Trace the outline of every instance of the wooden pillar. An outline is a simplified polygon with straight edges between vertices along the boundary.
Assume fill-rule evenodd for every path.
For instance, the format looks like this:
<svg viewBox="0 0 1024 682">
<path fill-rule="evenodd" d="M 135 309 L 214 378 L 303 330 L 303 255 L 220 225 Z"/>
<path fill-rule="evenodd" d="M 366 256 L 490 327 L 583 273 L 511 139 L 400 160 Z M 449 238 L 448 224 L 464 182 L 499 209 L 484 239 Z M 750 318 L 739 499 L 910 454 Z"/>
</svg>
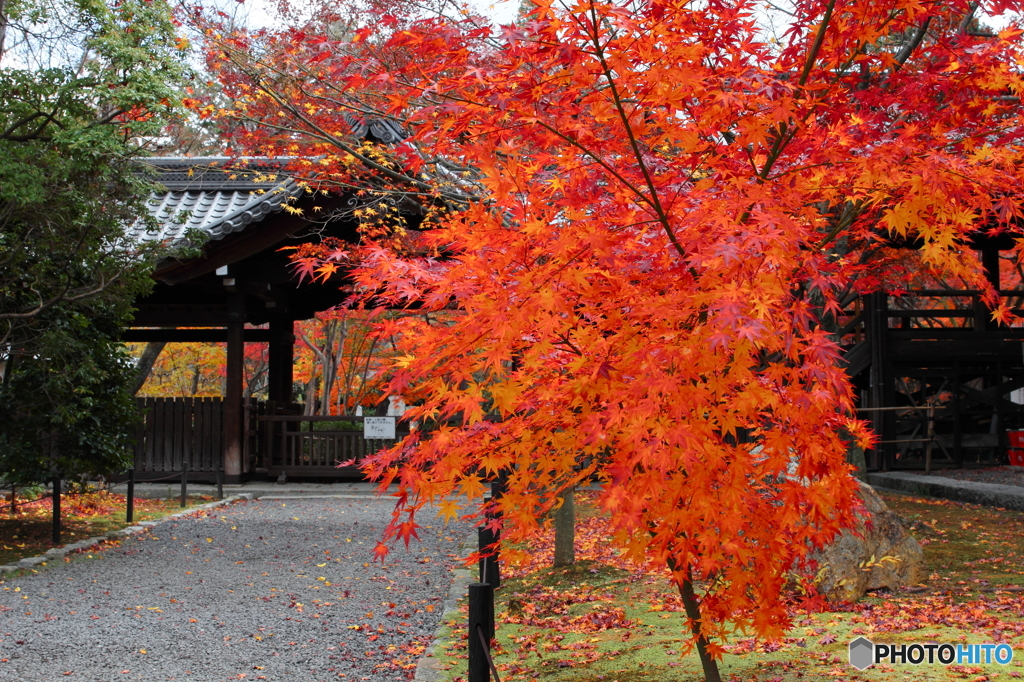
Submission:
<svg viewBox="0 0 1024 682">
<path fill-rule="evenodd" d="M 223 429 L 223 459 L 224 479 L 225 483 L 240 483 L 243 471 L 242 452 L 242 416 L 245 301 L 243 294 L 235 293 L 228 297 L 227 358 Z"/>
<path fill-rule="evenodd" d="M 1000 288 L 1000 264 L 999 251 L 997 246 L 993 244 L 986 244 L 981 252 L 981 258 L 984 274 L 987 280 L 998 292 Z M 982 321 L 981 330 L 989 330 L 998 328 L 998 324 L 992 320 L 987 307 L 984 308 Z"/>
<path fill-rule="evenodd" d="M 955 463 L 958 468 L 963 466 L 962 433 L 961 410 L 961 385 L 960 364 L 957 360 L 954 365 L 952 412 L 953 420 L 953 458 Z"/>
<path fill-rule="evenodd" d="M 887 352 L 888 323 L 887 292 L 876 292 L 865 296 L 866 335 L 870 343 L 871 362 L 870 371 L 870 407 L 875 408 L 891 407 L 894 397 L 889 385 L 892 381 Z M 892 440 L 894 436 L 891 413 L 883 409 L 872 412 L 872 428 L 882 441 Z M 875 458 L 874 465 L 883 471 L 889 471 L 895 450 L 894 443 L 883 443 L 875 448 Z"/>
<path fill-rule="evenodd" d="M 981 252 L 982 265 L 986 279 L 992 284 L 994 288 L 998 291 L 1000 287 L 1000 264 L 999 251 L 997 245 L 986 245 Z"/>
<path fill-rule="evenodd" d="M 268 376 L 268 399 L 280 403 L 292 403 L 293 378 L 294 328 L 294 323 L 288 316 L 274 316 L 270 321 L 271 339 L 269 343 Z"/>
</svg>

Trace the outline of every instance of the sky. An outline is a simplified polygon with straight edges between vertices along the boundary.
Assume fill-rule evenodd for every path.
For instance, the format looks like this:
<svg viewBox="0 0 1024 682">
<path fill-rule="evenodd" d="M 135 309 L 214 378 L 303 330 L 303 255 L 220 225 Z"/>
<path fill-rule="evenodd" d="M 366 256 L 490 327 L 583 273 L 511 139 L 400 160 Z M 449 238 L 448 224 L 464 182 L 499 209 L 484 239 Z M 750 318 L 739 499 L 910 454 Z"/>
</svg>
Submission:
<svg viewBox="0 0 1024 682">
<path fill-rule="evenodd" d="M 480 13 L 491 17 L 496 25 L 501 25 L 509 23 L 515 19 L 520 6 L 520 0 L 467 0 L 467 4 L 474 10 Z M 248 16 L 248 23 L 251 28 L 272 28 L 274 23 L 273 0 L 244 0 L 244 11 Z M 219 0 L 224 5 L 237 7 L 236 0 Z"/>
<path fill-rule="evenodd" d="M 522 0 L 453 0 L 457 2 L 464 2 L 481 14 L 491 17 L 495 25 L 502 25 L 513 22 L 518 13 Z M 267 9 L 273 6 L 275 0 L 213 0 L 233 8 L 239 8 L 238 2 L 244 2 L 244 10 L 249 16 L 249 24 L 251 28 L 273 27 L 274 19 L 273 12 Z M 767 12 L 760 23 L 767 30 L 783 30 L 787 19 L 782 12 Z M 983 10 L 979 12 L 979 17 L 984 25 L 999 30 L 1007 26 L 1014 16 L 1009 14 L 998 17 L 988 16 Z M 773 3 L 766 3 L 768 7 Z"/>
</svg>

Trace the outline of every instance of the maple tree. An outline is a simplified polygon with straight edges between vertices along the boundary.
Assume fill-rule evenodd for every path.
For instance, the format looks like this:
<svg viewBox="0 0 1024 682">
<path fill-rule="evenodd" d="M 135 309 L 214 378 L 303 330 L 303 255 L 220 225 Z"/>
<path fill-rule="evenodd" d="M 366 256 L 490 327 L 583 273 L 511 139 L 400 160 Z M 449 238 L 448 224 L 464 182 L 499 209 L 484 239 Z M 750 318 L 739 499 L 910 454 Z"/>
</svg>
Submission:
<svg viewBox="0 0 1024 682">
<path fill-rule="evenodd" d="M 226 363 L 226 355 L 222 344 L 212 343 L 169 343 L 161 351 L 137 394 L 144 397 L 214 397 L 222 395 Z M 130 351 L 137 355 L 143 351 L 145 344 L 130 344 Z M 246 350 L 250 351 L 248 343 Z"/>
<path fill-rule="evenodd" d="M 373 406 L 380 401 L 384 380 L 381 369 L 394 349 L 393 338 L 375 332 L 374 321 L 391 315 L 382 311 L 351 310 L 340 308 L 317 314 L 315 318 L 298 322 L 296 326 L 296 336 L 300 343 L 296 355 L 296 380 L 302 384 L 306 414 L 354 414 L 356 406 Z"/>
<path fill-rule="evenodd" d="M 752 0 L 693 3 L 677 0 L 541 2 L 518 23 L 495 30 L 478 18 L 417 17 L 387 5 L 362 29 L 338 31 L 339 7 L 319 6 L 307 22 L 284 30 L 247 33 L 206 26 L 210 61 L 233 103 L 224 109 L 191 100 L 197 112 L 234 121 L 232 147 L 241 152 L 298 157 L 290 170 L 323 191 L 348 191 L 361 200 L 362 242 L 348 250 L 324 249 L 313 274 L 346 270 L 373 305 L 461 311 L 449 326 L 427 329 L 395 364 L 388 391 L 418 399 L 408 416 L 433 425 L 365 464 L 371 477 L 401 490 L 389 537 L 410 541 L 421 506 L 437 502 L 448 517 L 486 515 L 512 543 L 527 536 L 566 489 L 597 479 L 614 542 L 632 558 L 666 563 L 683 601 L 708 680 L 719 679 L 715 662 L 728 635 L 744 631 L 772 637 L 789 623 L 779 597 L 788 570 L 847 525 L 857 499 L 844 454 L 851 436 L 863 446 L 871 437 L 852 415 L 852 394 L 833 339 L 820 323 L 849 296 L 890 285 L 909 271 L 891 267 L 903 257 L 887 244 L 917 245 L 916 267 L 981 289 L 999 322 L 1012 319 L 964 245 L 972 231 L 1006 231 L 1021 214 L 1020 28 L 982 34 L 973 29 L 978 2 L 803 0 L 793 3 L 777 36 L 762 25 L 772 5 Z M 499 501 L 483 501 L 484 480 L 505 474 L 508 490 Z M 367 134 L 376 120 L 403 129 L 401 141 Z M 1022 2 L 979 3 L 991 12 L 1020 11 Z M 418 208 L 423 222 L 396 219 L 410 205 Z M 457 493 L 476 501 L 463 509 Z"/>
<path fill-rule="evenodd" d="M 294 381 L 298 399 L 306 404 L 307 414 L 352 414 L 357 406 L 372 406 L 380 402 L 386 376 L 382 369 L 395 351 L 398 336 L 415 333 L 419 318 L 386 311 L 336 309 L 318 313 L 313 319 L 295 321 L 297 343 L 294 353 Z M 222 395 L 226 371 L 226 354 L 223 343 L 167 343 L 160 349 L 137 394 L 148 397 L 217 397 Z M 243 396 L 266 400 L 269 360 L 267 343 L 245 343 L 243 371 Z M 130 344 L 130 352 L 139 359 L 147 348 L 144 344 Z M 392 330 L 382 333 L 381 323 Z"/>
</svg>

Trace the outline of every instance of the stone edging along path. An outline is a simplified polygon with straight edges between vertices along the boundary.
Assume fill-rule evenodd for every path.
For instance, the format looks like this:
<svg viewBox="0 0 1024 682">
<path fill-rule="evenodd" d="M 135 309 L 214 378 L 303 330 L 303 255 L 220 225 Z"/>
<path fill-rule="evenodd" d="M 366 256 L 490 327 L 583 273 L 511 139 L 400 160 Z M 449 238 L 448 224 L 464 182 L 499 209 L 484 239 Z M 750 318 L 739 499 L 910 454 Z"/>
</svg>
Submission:
<svg viewBox="0 0 1024 682">
<path fill-rule="evenodd" d="M 910 494 L 915 494 L 1019 511 L 1024 511 L 1024 488 L 1017 486 L 961 480 L 938 476 L 904 472 L 876 472 L 867 474 L 867 482 L 872 485 Z"/>
<path fill-rule="evenodd" d="M 442 615 L 432 638 L 432 642 L 420 657 L 415 672 L 413 682 L 437 682 L 441 677 L 444 670 L 443 665 L 437 654 L 440 636 L 451 620 L 464 617 L 460 611 L 460 603 L 468 599 L 468 586 L 478 579 L 472 567 L 458 567 L 453 570 L 452 582 L 442 607 Z M 459 553 L 466 556 L 477 550 L 477 533 L 473 532 L 465 540 Z"/>
<path fill-rule="evenodd" d="M 111 531 L 102 536 L 96 536 L 63 546 L 50 549 L 42 555 L 23 558 L 17 564 L 0 565 L 0 575 L 24 569 L 31 569 L 52 560 L 63 558 L 67 555 L 94 547 L 108 540 L 115 540 L 128 537 L 135 534 L 143 532 L 155 526 L 199 512 L 231 504 L 238 501 L 255 499 L 252 494 L 245 493 L 191 508 L 165 516 L 155 521 L 146 521 L 119 530 Z"/>
</svg>

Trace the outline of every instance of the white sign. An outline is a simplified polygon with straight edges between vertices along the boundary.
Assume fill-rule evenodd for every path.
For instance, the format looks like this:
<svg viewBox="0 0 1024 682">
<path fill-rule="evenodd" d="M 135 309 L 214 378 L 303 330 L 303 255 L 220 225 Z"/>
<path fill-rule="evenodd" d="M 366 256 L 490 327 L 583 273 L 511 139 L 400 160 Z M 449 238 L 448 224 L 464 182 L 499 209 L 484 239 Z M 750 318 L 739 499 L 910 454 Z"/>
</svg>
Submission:
<svg viewBox="0 0 1024 682">
<path fill-rule="evenodd" d="M 364 417 L 364 439 L 395 439 L 395 423 L 396 421 L 394 417 Z"/>
</svg>

